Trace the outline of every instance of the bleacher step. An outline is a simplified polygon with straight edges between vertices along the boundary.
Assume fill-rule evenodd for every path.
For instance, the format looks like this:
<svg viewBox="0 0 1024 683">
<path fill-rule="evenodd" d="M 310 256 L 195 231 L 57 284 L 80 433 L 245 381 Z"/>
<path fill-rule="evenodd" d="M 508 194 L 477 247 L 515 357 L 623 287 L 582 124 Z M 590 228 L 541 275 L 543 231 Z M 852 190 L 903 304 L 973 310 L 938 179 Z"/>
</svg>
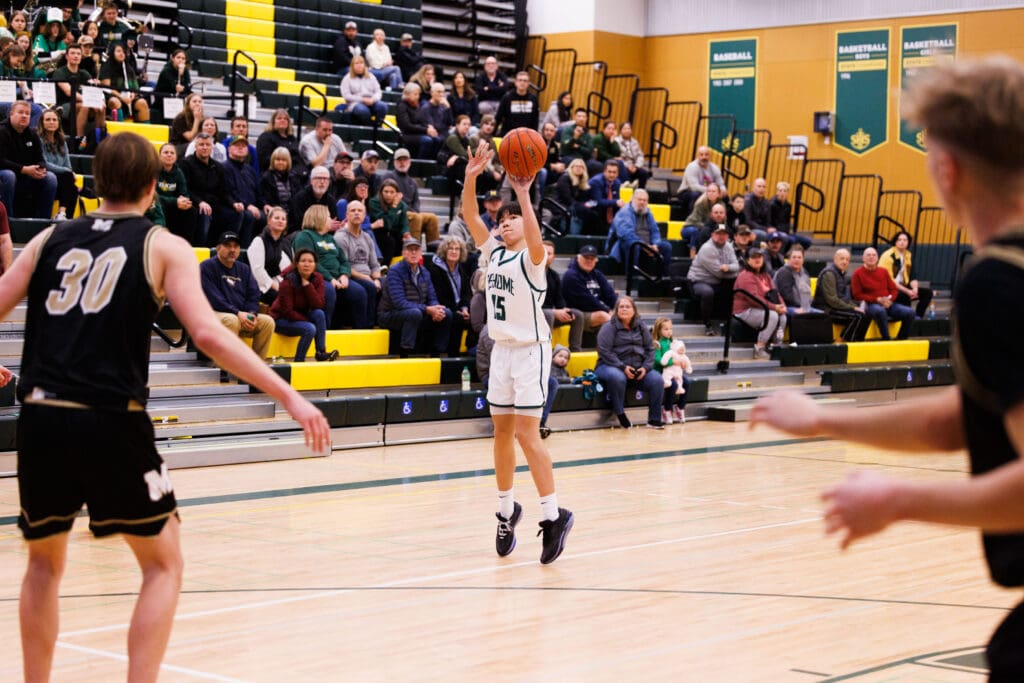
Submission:
<svg viewBox="0 0 1024 683">
<path fill-rule="evenodd" d="M 324 457 L 328 453 L 313 453 L 306 447 L 303 434 L 296 430 L 289 432 L 282 432 L 275 435 L 259 434 L 246 438 L 237 436 L 217 438 L 197 439 L 187 437 L 156 443 L 157 450 L 170 469 L 274 461 L 314 457 Z"/>
<path fill-rule="evenodd" d="M 807 395 L 830 394 L 832 389 L 827 386 L 814 386 L 803 384 L 794 384 L 790 385 L 762 386 L 753 385 L 749 387 L 738 387 L 724 388 L 720 390 L 709 391 L 709 401 L 751 400 L 783 389 L 796 391 Z"/>
<path fill-rule="evenodd" d="M 274 418 L 276 414 L 276 403 L 264 397 L 248 400 L 236 395 L 229 400 L 212 400 L 208 399 L 192 400 L 162 400 L 152 401 L 147 405 L 147 410 L 159 430 L 176 425 L 204 423 L 222 421 L 263 419 Z M 178 436 L 175 434 L 158 432 L 158 437 Z"/>
<path fill-rule="evenodd" d="M 206 383 L 202 384 L 179 384 L 155 386 L 150 389 L 150 399 L 167 398 L 202 397 L 248 394 L 250 390 L 248 385 L 235 383 Z"/>
<path fill-rule="evenodd" d="M 805 381 L 805 374 L 801 372 L 734 372 L 730 374 L 708 376 L 709 391 L 736 389 L 736 388 L 748 390 L 755 388 L 761 388 L 797 385 L 802 385 Z"/>
<path fill-rule="evenodd" d="M 708 405 L 705 410 L 705 415 L 708 420 L 730 422 L 747 422 L 755 402 L 738 402 L 736 403 L 716 404 Z M 857 401 L 851 398 L 823 398 L 814 400 L 817 404 L 840 405 L 846 404 L 856 405 Z"/>
<path fill-rule="evenodd" d="M 150 363 L 149 384 L 150 388 L 173 385 L 215 383 L 220 383 L 221 372 L 219 368 L 213 368 L 192 366 L 174 367 L 161 363 Z"/>
</svg>

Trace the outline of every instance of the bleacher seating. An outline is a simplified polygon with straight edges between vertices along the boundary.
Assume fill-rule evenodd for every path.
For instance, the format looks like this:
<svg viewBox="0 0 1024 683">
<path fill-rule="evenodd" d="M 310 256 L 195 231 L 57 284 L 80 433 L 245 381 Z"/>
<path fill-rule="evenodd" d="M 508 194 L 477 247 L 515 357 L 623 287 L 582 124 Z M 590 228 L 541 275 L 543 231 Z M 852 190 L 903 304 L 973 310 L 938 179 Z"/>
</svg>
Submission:
<svg viewBox="0 0 1024 683">
<path fill-rule="evenodd" d="M 420 0 L 401 0 L 383 5 L 355 0 L 300 0 L 287 6 L 268 0 L 183 0 L 179 5 L 179 20 L 194 29 L 191 56 L 204 76 L 225 76 L 235 50 L 244 50 L 259 64 L 256 84 L 261 105 L 270 108 L 284 107 L 294 113 L 300 104 L 330 112 L 338 134 L 360 152 L 374 140 L 395 148 L 399 140 L 395 131 L 354 125 L 347 114 L 332 111 L 340 101 L 339 79 L 331 64 L 331 48 L 346 19 L 358 21 L 360 43 L 368 43 L 374 27 L 383 27 L 393 50 L 401 33 L 412 33 L 418 41 L 424 33 Z M 290 363 L 298 338 L 273 335 L 269 356 L 287 359 L 270 366 L 295 387 L 304 391 L 369 390 L 365 393 L 317 400 L 334 427 L 487 417 L 487 405 L 482 391 L 451 391 L 465 366 L 477 380 L 473 358 L 417 358 L 396 360 L 388 357 L 388 330 L 330 330 L 326 346 L 341 350 L 342 359 L 331 363 Z M 817 345 L 775 348 L 772 358 L 782 366 L 817 366 L 859 364 L 857 368 L 829 368 L 822 373 L 822 383 L 836 392 L 941 385 L 952 381 L 948 367 L 949 343 L 947 339 L 915 339 L 903 342 Z M 690 261 L 680 237 L 682 222 L 669 201 L 669 192 L 650 186 L 651 209 L 675 252 L 674 272 L 684 276 Z M 606 411 L 603 395 L 586 400 L 579 386 L 564 386 L 558 393 L 554 412 Z M 594 244 L 603 254 L 605 236 L 578 235 L 556 239 L 556 251 L 562 255 L 575 255 L 583 244 Z M 429 177 L 437 168 L 433 160 L 414 160 L 413 174 L 424 178 L 435 194 L 448 194 L 448 182 L 442 177 Z M 157 145 L 167 139 L 167 126 L 110 123 L 111 135 L 127 129 L 139 132 Z M 695 378 L 688 398 L 693 406 L 715 397 L 710 369 Z M 22 244 L 50 222 L 15 219 L 11 222 L 15 241 Z M 914 321 L 914 336 L 940 336 L 949 334 L 947 321 Z M 573 354 L 568 371 L 575 376 L 596 365 L 596 351 L 586 350 Z M 641 296 L 673 297 L 668 283 L 639 282 Z M 73 168 L 91 184 L 91 156 L 73 155 Z M 328 95 L 326 103 L 308 94 L 304 103 L 299 93 L 307 82 Z M 0 451 L 6 438 L 13 438 L 13 427 L 0 416 Z M 622 271 L 605 256 L 598 266 L 612 276 Z M 567 344 L 568 326 L 554 331 L 553 343 Z M 810 260 L 804 265 L 813 276 L 826 264 Z M 400 94 L 384 93 L 392 112 Z M 256 136 L 265 123 L 253 121 L 249 128 Z M 210 256 L 208 249 L 196 249 L 197 260 Z M 642 406 L 642 400 L 631 394 L 629 406 Z M 621 197 L 628 202 L 633 191 L 625 187 Z"/>
</svg>

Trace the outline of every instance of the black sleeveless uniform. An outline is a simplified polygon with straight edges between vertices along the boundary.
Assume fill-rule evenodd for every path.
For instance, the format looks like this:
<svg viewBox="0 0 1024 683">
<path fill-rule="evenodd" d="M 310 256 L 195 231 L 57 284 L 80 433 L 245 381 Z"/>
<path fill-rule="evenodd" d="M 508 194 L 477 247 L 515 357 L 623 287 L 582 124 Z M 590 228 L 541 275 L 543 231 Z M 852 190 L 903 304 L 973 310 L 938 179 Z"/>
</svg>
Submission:
<svg viewBox="0 0 1024 683">
<path fill-rule="evenodd" d="M 151 325 L 162 303 L 156 299 L 147 276 L 149 243 L 161 228 L 139 214 L 93 214 L 56 226 L 40 247 L 28 291 L 29 303 L 18 395 L 24 404 L 17 429 L 19 486 L 21 501 L 19 525 L 27 539 L 41 538 L 69 530 L 83 503 L 88 503 L 91 529 L 97 536 L 121 532 L 139 535 L 156 535 L 177 507 L 165 466 L 155 449 L 153 427 L 143 408 L 146 402 Z"/>
<path fill-rule="evenodd" d="M 1024 289 L 1024 233 L 1019 232 L 995 239 L 979 251 L 973 264 L 962 279 L 955 294 L 953 357 L 957 380 L 961 393 L 964 433 L 970 457 L 972 475 L 980 475 L 1017 460 L 1024 455 L 1016 452 L 1004 424 L 1005 412 L 1024 401 L 1024 368 L 1019 360 L 1024 328 L 1020 296 Z M 1015 608 L 994 633 L 987 648 L 987 655 L 992 681 L 1024 681 L 1024 606 L 1023 602 Z M 1003 587 L 1024 587 L 1024 533 L 984 533 L 982 537 L 986 559 L 992 579 Z"/>
</svg>

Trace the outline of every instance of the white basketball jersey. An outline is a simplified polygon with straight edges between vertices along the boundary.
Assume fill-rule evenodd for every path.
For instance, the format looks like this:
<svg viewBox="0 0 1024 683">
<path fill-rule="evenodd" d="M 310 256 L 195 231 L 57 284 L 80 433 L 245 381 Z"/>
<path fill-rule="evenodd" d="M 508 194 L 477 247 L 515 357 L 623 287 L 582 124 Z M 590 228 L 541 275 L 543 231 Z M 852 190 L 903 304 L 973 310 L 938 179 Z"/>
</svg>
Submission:
<svg viewBox="0 0 1024 683">
<path fill-rule="evenodd" d="M 530 261 L 528 249 L 509 251 L 504 244 L 491 237 L 481 247 L 482 255 L 487 263 L 485 292 L 487 307 L 489 336 L 496 341 L 545 342 L 550 341 L 550 329 L 540 307 L 545 297 L 546 283 L 545 264 L 535 265 Z"/>
</svg>

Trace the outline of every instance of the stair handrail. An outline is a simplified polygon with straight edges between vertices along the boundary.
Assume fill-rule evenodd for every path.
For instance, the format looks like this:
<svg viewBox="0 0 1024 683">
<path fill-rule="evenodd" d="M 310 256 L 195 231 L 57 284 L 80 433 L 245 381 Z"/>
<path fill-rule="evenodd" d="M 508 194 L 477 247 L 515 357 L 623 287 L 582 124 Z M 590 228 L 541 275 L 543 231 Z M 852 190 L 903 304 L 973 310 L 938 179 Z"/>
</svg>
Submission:
<svg viewBox="0 0 1024 683">
<path fill-rule="evenodd" d="M 656 119 L 651 124 L 651 148 L 649 156 L 652 158 L 652 165 L 660 165 L 661 153 L 662 149 L 673 149 L 678 143 L 679 134 L 675 128 L 662 119 Z M 662 133 L 666 131 L 672 135 L 671 142 L 662 137 Z"/>
<path fill-rule="evenodd" d="M 630 245 L 626 263 L 626 294 L 630 295 L 634 273 L 640 276 L 647 281 L 653 283 L 661 282 L 666 275 L 664 263 L 656 245 L 647 244 L 641 241 L 637 241 Z M 641 250 L 645 251 L 651 256 L 658 259 L 659 266 L 663 273 L 659 275 L 653 275 L 643 270 L 639 265 L 639 255 Z"/>
<path fill-rule="evenodd" d="M 168 24 L 169 31 L 171 31 L 171 35 L 175 37 L 171 42 L 179 48 L 186 51 L 190 50 L 193 45 L 193 31 L 191 27 L 186 24 L 182 23 L 178 17 L 173 17 Z M 179 29 L 184 29 L 187 37 L 187 44 L 183 44 L 176 40 L 180 34 Z M 174 30 L 176 26 L 178 30 Z"/>
<path fill-rule="evenodd" d="M 245 84 L 253 84 L 256 80 L 258 76 L 258 64 L 254 58 L 243 50 L 236 50 L 232 59 L 232 66 L 230 78 L 230 83 L 231 107 L 234 111 L 235 101 L 237 94 L 237 82 L 240 81 Z M 247 76 L 241 73 L 238 67 L 238 62 L 240 56 L 245 58 L 252 66 L 252 76 Z M 245 118 L 249 119 L 249 98 L 247 94 L 243 96 L 243 110 Z"/>
<path fill-rule="evenodd" d="M 156 322 L 152 322 L 151 327 L 153 332 L 172 348 L 180 348 L 188 344 L 189 338 L 187 330 L 182 327 L 180 339 L 176 340 L 172 339 Z"/>
<path fill-rule="evenodd" d="M 296 129 L 300 138 L 304 116 L 307 112 L 314 120 L 320 116 L 326 114 L 328 102 L 327 95 L 325 91 L 310 83 L 304 83 L 300 89 L 299 95 L 300 99 L 296 114 Z M 308 107 L 306 103 L 306 93 L 308 92 L 319 96 L 322 104 L 321 113 L 319 114 L 311 108 L 311 99 Z"/>
</svg>

